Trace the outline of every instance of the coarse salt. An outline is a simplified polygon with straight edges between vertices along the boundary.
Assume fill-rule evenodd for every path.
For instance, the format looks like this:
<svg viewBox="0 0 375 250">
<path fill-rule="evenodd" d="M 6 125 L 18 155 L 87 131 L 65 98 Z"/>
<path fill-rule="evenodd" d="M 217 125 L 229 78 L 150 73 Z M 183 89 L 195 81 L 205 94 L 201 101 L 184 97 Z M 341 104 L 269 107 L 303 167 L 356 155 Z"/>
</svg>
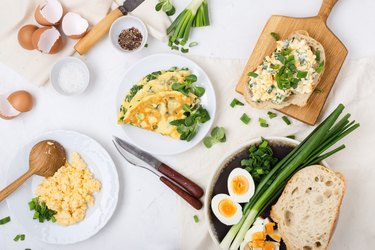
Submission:
<svg viewBox="0 0 375 250">
<path fill-rule="evenodd" d="M 80 64 L 73 62 L 69 62 L 71 63 L 64 64 L 61 68 L 58 74 L 57 81 L 62 91 L 68 94 L 73 94 L 82 92 L 87 86 L 88 82 L 87 80 L 87 76 L 85 74 L 85 69 Z"/>
</svg>

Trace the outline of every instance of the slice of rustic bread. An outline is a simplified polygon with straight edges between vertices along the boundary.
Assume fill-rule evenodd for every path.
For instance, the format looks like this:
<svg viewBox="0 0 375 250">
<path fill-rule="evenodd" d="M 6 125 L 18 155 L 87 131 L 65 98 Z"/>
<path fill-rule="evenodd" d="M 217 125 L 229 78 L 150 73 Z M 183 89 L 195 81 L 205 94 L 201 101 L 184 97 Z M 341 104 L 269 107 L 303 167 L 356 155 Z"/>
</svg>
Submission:
<svg viewBox="0 0 375 250">
<path fill-rule="evenodd" d="M 339 213 L 339 209 L 341 204 L 345 189 L 345 181 L 343 176 L 323 166 L 318 165 L 314 165 L 305 168 L 297 172 L 290 180 L 276 204 L 272 207 L 271 214 L 271 218 L 278 223 L 279 230 L 288 250 L 324 250 L 328 248 L 329 243 L 335 223 Z"/>
</svg>

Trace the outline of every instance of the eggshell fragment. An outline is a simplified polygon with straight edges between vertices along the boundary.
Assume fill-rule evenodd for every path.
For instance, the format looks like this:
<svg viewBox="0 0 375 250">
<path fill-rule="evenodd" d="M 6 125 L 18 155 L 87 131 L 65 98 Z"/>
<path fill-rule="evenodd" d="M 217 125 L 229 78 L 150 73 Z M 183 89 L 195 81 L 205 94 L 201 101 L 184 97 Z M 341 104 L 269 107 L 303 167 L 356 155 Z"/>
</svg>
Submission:
<svg viewBox="0 0 375 250">
<path fill-rule="evenodd" d="M 62 39 L 59 31 L 54 27 L 42 27 L 44 28 L 40 28 L 33 33 L 32 38 L 32 43 L 35 48 L 40 51 L 44 53 L 50 54 L 54 54 L 58 52 L 61 48 L 62 44 Z"/>
<path fill-rule="evenodd" d="M 8 120 L 12 119 L 18 116 L 21 112 L 15 109 L 9 102 L 5 96 L 1 96 L 0 94 L 0 118 Z"/>
<path fill-rule="evenodd" d="M 63 10 L 62 6 L 60 2 L 56 0 L 47 0 L 42 4 L 38 5 L 35 11 L 34 16 L 36 21 L 40 24 L 46 26 L 55 25 L 59 24 L 60 21 L 63 15 Z"/>
<path fill-rule="evenodd" d="M 78 39 L 84 36 L 89 26 L 88 21 L 78 14 L 73 12 L 69 12 L 63 17 L 62 24 L 62 29 L 65 35 L 73 39 Z"/>
<path fill-rule="evenodd" d="M 25 49 L 29 50 L 33 50 L 35 49 L 32 43 L 32 35 L 38 28 L 37 26 L 33 25 L 26 25 L 22 27 L 21 27 L 18 33 L 18 40 L 20 45 Z"/>
<path fill-rule="evenodd" d="M 27 112 L 31 110 L 33 106 L 33 98 L 32 96 L 29 92 L 22 90 L 14 92 L 13 93 L 9 95 L 7 99 L 9 103 L 13 106 L 13 108 L 20 112 Z"/>
</svg>

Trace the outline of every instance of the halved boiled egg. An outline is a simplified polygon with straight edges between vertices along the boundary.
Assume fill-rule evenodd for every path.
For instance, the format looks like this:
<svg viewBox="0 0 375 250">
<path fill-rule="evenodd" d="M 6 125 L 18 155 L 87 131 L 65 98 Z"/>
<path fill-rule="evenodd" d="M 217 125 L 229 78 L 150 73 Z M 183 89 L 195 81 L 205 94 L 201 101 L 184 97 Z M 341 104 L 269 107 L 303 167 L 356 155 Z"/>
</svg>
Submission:
<svg viewBox="0 0 375 250">
<path fill-rule="evenodd" d="M 214 214 L 220 221 L 221 222 L 226 225 L 232 225 L 236 224 L 241 220 L 242 216 L 242 207 L 228 195 L 226 194 L 216 194 L 211 201 L 211 207 Z"/>
<path fill-rule="evenodd" d="M 252 177 L 248 171 L 242 168 L 236 168 L 234 169 L 233 169 L 228 178 L 228 182 L 227 183 L 229 195 L 237 202 L 241 203 L 244 202 L 248 202 L 250 198 L 254 195 L 255 187 L 254 181 Z"/>
</svg>

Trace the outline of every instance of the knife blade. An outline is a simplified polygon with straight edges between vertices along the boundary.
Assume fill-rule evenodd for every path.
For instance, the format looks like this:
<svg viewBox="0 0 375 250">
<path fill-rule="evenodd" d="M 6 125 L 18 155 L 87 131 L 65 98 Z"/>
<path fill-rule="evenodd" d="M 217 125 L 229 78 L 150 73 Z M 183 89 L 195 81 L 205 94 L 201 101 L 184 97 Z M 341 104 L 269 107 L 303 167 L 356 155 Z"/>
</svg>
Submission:
<svg viewBox="0 0 375 250">
<path fill-rule="evenodd" d="M 204 192 L 202 188 L 195 183 L 173 169 L 156 158 L 150 154 L 134 146 L 115 136 L 113 138 L 117 144 L 125 150 L 130 153 L 157 170 L 174 181 L 185 189 L 195 197 L 198 198 L 202 197 Z"/>
<path fill-rule="evenodd" d="M 131 12 L 135 9 L 142 3 L 146 0 L 127 0 L 125 1 L 124 1 L 123 5 L 122 5 L 126 11 L 127 12 Z"/>
</svg>

